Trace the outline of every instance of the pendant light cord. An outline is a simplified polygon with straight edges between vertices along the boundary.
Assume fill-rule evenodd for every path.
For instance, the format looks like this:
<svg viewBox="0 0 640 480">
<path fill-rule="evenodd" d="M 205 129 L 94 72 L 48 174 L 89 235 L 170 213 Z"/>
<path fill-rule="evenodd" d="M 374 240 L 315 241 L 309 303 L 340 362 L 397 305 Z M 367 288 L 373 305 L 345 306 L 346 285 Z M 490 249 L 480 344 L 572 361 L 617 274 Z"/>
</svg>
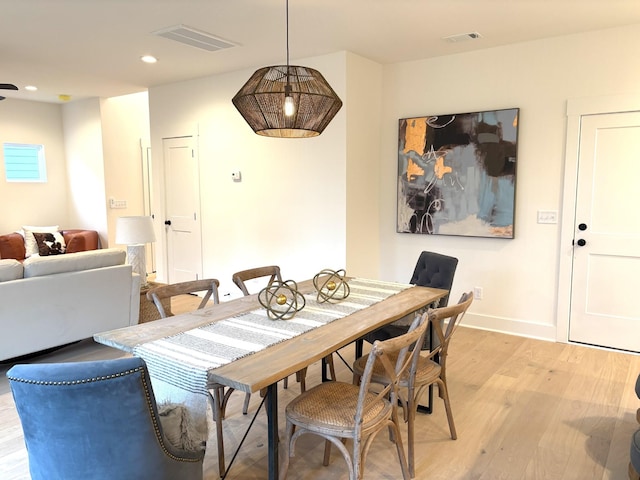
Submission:
<svg viewBox="0 0 640 480">
<path fill-rule="evenodd" d="M 290 1 L 286 0 L 286 52 L 287 74 L 287 83 L 289 83 L 289 30 L 289 11 L 288 7 Z"/>
</svg>

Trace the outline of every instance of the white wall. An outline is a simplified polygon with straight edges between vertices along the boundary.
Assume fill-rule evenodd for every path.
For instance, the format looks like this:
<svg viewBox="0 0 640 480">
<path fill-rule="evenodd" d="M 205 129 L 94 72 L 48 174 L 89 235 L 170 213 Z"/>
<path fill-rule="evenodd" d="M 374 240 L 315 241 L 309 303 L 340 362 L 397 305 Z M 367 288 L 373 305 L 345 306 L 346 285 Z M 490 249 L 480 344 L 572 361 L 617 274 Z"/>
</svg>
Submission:
<svg viewBox="0 0 640 480">
<path fill-rule="evenodd" d="M 63 105 L 64 133 L 70 198 L 69 207 L 69 222 L 75 228 L 93 229 L 99 232 L 102 247 L 115 246 L 115 226 L 117 217 L 127 215 L 144 215 L 141 142 L 148 144 L 149 127 L 148 96 L 145 92 L 106 99 L 89 99 Z M 110 209 L 108 198 L 127 201 L 127 209 Z"/>
<path fill-rule="evenodd" d="M 323 268 L 345 268 L 346 136 L 346 116 L 343 108 L 321 136 L 308 139 L 287 139 L 267 138 L 255 135 L 232 104 L 231 99 L 254 71 L 246 70 L 233 73 L 151 88 L 149 94 L 155 199 L 154 209 L 157 222 L 163 229 L 164 213 L 162 156 L 162 138 L 197 134 L 201 180 L 201 206 L 203 253 L 203 275 L 220 279 L 222 293 L 238 293 L 230 278 L 234 271 L 260 265 L 279 264 L 284 278 L 300 280 L 310 277 Z M 346 81 L 344 52 L 311 59 L 305 64 L 320 71 L 345 102 Z M 164 258 L 158 258 L 157 276 L 160 281 L 166 278 L 166 264 Z M 230 173 L 235 170 L 242 171 L 242 182 L 233 182 Z M 162 252 L 163 235 L 159 235 L 157 252 Z"/>
<path fill-rule="evenodd" d="M 380 265 L 378 260 L 380 249 L 380 238 L 377 234 L 380 229 L 379 201 L 380 165 L 378 161 L 380 148 L 378 134 L 380 130 L 381 109 L 383 92 L 382 87 L 382 66 L 350 52 L 347 56 L 347 93 L 344 107 L 347 119 L 347 133 L 346 168 L 347 176 L 346 199 L 346 270 L 349 275 L 371 278 L 378 278 L 380 274 Z"/>
<path fill-rule="evenodd" d="M 102 103 L 101 113 L 105 182 L 105 199 L 107 207 L 108 246 L 115 246 L 115 239 L 117 218 L 121 216 L 144 215 L 144 210 L 142 156 L 141 145 L 149 145 L 149 123 L 148 94 L 145 92 L 105 99 Z M 126 201 L 126 208 L 120 209 L 110 208 L 109 199 L 122 200 Z"/>
<path fill-rule="evenodd" d="M 67 164 L 67 168 L 70 200 L 69 205 L 69 221 L 74 227 L 94 230 L 98 231 L 102 244 L 106 246 L 108 237 L 105 194 L 105 175 L 102 136 L 101 99 L 88 99 L 63 105 L 64 136 Z"/>
<path fill-rule="evenodd" d="M 383 96 L 383 117 L 380 154 L 382 181 L 380 205 L 381 278 L 408 282 L 417 257 L 422 250 L 433 250 L 458 257 L 460 261 L 451 299 L 476 286 L 484 287 L 484 299 L 474 303 L 466 322 L 486 328 L 551 339 L 556 339 L 556 310 L 558 283 L 560 225 L 536 224 L 536 210 L 554 210 L 561 212 L 566 130 L 566 106 L 568 98 L 616 95 L 640 90 L 640 58 L 635 50 L 640 32 L 640 25 L 556 38 L 384 67 Z M 395 234 L 398 119 L 413 116 L 480 111 L 519 106 L 520 114 L 516 195 L 515 240 L 405 234 Z"/>
<path fill-rule="evenodd" d="M 17 100 L 8 98 L 0 103 L 0 235 L 20 229 L 22 225 L 58 225 L 62 228 L 71 228 L 75 226 L 69 221 L 67 205 L 68 199 L 67 171 L 63 138 L 62 115 L 60 105 Z M 40 144 L 44 146 L 47 172 L 47 183 L 6 183 L 3 152 L 1 146 L 5 143 Z"/>
</svg>

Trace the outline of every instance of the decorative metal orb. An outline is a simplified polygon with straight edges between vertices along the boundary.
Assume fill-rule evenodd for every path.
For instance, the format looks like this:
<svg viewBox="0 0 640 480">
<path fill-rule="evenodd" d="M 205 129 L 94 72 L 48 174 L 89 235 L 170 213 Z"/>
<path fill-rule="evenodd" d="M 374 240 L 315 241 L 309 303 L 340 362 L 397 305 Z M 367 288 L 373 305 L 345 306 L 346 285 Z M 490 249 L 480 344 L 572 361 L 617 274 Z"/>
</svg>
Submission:
<svg viewBox="0 0 640 480">
<path fill-rule="evenodd" d="M 306 303 L 304 296 L 298 292 L 298 287 L 295 281 L 291 280 L 287 280 L 283 282 L 275 281 L 260 291 L 258 297 L 259 303 L 266 309 L 268 317 L 273 320 L 287 320 L 294 317 L 296 313 L 303 309 Z"/>
<path fill-rule="evenodd" d="M 324 269 L 314 276 L 313 280 L 313 284 L 317 291 L 317 301 L 320 303 L 328 302 L 332 303 L 336 303 L 348 297 L 350 293 L 350 288 L 345 278 L 346 272 L 343 268 L 336 271 L 328 269 Z"/>
</svg>

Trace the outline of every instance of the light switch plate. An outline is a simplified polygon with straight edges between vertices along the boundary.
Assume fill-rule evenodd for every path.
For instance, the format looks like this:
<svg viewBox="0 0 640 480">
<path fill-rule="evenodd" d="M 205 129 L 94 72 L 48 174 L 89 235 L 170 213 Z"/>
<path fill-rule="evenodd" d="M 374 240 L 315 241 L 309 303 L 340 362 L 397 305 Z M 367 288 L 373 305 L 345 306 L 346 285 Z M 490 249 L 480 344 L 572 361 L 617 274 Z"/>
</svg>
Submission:
<svg viewBox="0 0 640 480">
<path fill-rule="evenodd" d="M 542 224 L 558 224 L 558 212 L 550 210 L 538 210 L 537 215 L 537 223 Z"/>
</svg>

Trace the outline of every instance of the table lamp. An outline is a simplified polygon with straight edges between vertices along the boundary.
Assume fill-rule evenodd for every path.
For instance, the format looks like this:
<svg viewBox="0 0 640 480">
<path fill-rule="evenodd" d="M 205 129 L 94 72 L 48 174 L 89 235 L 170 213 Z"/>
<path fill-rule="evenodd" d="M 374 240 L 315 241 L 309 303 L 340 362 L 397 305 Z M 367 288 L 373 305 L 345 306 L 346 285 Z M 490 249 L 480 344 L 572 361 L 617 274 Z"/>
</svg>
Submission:
<svg viewBox="0 0 640 480">
<path fill-rule="evenodd" d="M 155 242 L 155 237 L 152 220 L 151 216 L 126 216 L 117 218 L 115 243 L 123 245 L 127 245 L 127 255 L 128 263 L 132 265 L 133 272 L 138 273 L 141 277 L 142 286 L 147 286 L 147 281 L 145 243 Z"/>
</svg>

